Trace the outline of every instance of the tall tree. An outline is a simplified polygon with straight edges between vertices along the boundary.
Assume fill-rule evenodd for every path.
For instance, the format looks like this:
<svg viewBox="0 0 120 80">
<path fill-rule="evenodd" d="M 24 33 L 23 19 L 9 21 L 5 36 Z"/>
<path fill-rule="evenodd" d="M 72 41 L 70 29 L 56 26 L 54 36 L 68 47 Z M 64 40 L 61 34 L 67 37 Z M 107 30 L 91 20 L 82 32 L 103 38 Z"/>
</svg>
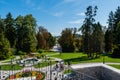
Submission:
<svg viewBox="0 0 120 80">
<path fill-rule="evenodd" d="M 108 24 L 108 28 L 105 34 L 105 51 L 108 52 L 112 52 L 113 43 L 114 41 L 113 36 L 114 38 L 114 13 L 111 11 L 109 15 Z"/>
<path fill-rule="evenodd" d="M 120 19 L 120 7 L 118 7 L 114 14 L 114 27 L 113 25 L 114 28 L 114 32 L 113 30 L 114 36 L 114 43 L 116 46 L 119 42 L 117 36 L 118 32 L 117 28 L 118 30 L 118 26 Z"/>
<path fill-rule="evenodd" d="M 119 21 L 116 28 L 116 36 L 115 34 L 116 44 L 115 43 L 116 47 L 113 52 L 112 56 L 115 57 L 119 57 L 120 59 L 120 21 Z"/>
<path fill-rule="evenodd" d="M 101 54 L 104 50 L 104 33 L 101 25 L 98 21 L 98 23 L 93 25 L 93 27 L 92 40 L 95 41 L 90 44 L 93 46 L 90 46 L 94 49 L 92 49 L 94 54 L 95 53 L 96 53 L 96 57 L 99 57 L 97 56 L 100 52 Z"/>
<path fill-rule="evenodd" d="M 10 48 L 10 45 L 8 40 L 7 39 L 6 37 L 5 39 L 4 32 L 4 23 L 3 19 L 0 18 L 0 60 L 8 58 L 12 55 Z"/>
<path fill-rule="evenodd" d="M 43 28 L 45 27 L 40 26 L 38 32 L 37 33 L 37 37 L 36 35 L 38 43 L 37 48 L 38 49 L 49 49 L 53 47 L 55 43 L 55 38 L 51 35 L 52 34 L 48 32 L 47 29 Z"/>
<path fill-rule="evenodd" d="M 24 16 L 26 17 L 19 16 L 16 18 L 16 22 L 17 32 L 17 38 L 18 38 L 17 40 L 18 44 L 16 45 L 17 47 L 18 52 L 20 50 L 25 52 L 29 52 L 27 53 L 35 51 L 36 49 L 37 42 L 36 37 L 36 21 L 34 17 L 30 14 L 28 15 Z"/>
<path fill-rule="evenodd" d="M 115 57 L 120 57 L 120 55 L 118 56 L 118 52 L 120 52 L 120 48 L 119 43 L 120 45 L 119 36 L 120 38 L 119 34 L 120 32 L 119 31 L 119 27 L 120 23 L 119 25 L 120 19 L 120 8 L 119 6 L 113 14 L 112 10 L 109 15 L 108 24 L 108 28 L 105 35 L 105 43 L 106 45 L 105 46 L 106 52 L 113 52 L 113 56 Z"/>
<path fill-rule="evenodd" d="M 38 43 L 37 48 L 40 49 L 47 49 L 48 48 L 47 45 L 48 45 L 47 41 L 49 36 L 49 32 L 47 31 L 48 30 L 43 27 L 41 26 L 40 25 L 39 30 L 37 33 L 37 37 Z"/>
<path fill-rule="evenodd" d="M 11 13 L 8 13 L 5 20 L 5 37 L 9 40 L 10 44 L 11 47 L 15 47 L 16 37 L 16 32 L 14 24 L 14 19 L 12 17 Z"/>
<path fill-rule="evenodd" d="M 87 10 L 86 8 L 87 12 L 85 13 L 86 17 L 84 21 L 84 23 L 81 28 L 81 30 L 83 37 L 83 44 L 84 52 L 88 54 L 88 58 L 89 56 L 91 59 L 92 55 L 92 50 L 90 45 L 92 38 L 91 40 L 91 35 L 93 31 L 92 32 L 93 26 L 93 25 L 95 21 L 94 17 L 96 16 L 97 9 L 98 9 L 96 5 L 93 9 L 92 6 L 88 6 Z"/>
<path fill-rule="evenodd" d="M 62 48 L 62 51 L 65 52 L 73 52 L 75 50 L 74 41 L 73 37 L 72 30 L 71 28 L 66 28 L 66 29 L 62 31 L 61 36 L 58 41 L 60 44 Z"/>
<path fill-rule="evenodd" d="M 24 17 L 24 21 L 23 24 L 25 32 L 24 30 L 24 37 L 25 35 L 24 39 L 24 43 L 23 47 L 24 47 L 23 51 L 28 52 L 32 52 L 36 50 L 37 43 L 36 34 L 36 21 L 34 17 L 30 14 L 29 14 Z"/>
<path fill-rule="evenodd" d="M 24 47 L 23 46 L 23 41 L 25 37 L 24 35 L 25 33 L 24 32 L 25 30 L 23 25 L 24 17 L 20 15 L 15 19 L 16 32 L 17 36 L 17 43 L 16 41 L 17 45 L 16 43 L 17 52 L 21 50 L 22 51 Z"/>
<path fill-rule="evenodd" d="M 55 41 L 56 41 L 55 37 L 53 37 L 51 33 L 49 33 L 49 37 L 47 41 L 48 41 L 49 47 L 49 49 L 53 47 L 55 45 Z"/>
<path fill-rule="evenodd" d="M 4 20 L 3 19 L 2 20 L 0 16 L 0 33 L 4 33 L 4 26 L 5 28 L 4 24 Z"/>
</svg>

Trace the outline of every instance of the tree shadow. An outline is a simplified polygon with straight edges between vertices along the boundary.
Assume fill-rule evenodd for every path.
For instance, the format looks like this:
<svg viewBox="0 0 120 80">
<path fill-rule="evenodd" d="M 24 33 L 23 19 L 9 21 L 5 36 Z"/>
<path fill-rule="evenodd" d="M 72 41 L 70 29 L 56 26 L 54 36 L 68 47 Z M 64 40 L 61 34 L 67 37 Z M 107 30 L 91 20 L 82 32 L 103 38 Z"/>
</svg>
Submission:
<svg viewBox="0 0 120 80">
<path fill-rule="evenodd" d="M 88 56 L 81 56 L 81 57 L 69 59 L 66 59 L 63 61 L 68 62 L 74 62 L 72 63 L 76 62 L 75 63 L 87 61 L 94 60 L 99 58 L 101 57 L 98 57 L 90 59 L 89 60 Z"/>
<path fill-rule="evenodd" d="M 68 59 L 63 60 L 66 62 L 71 62 L 69 61 L 75 62 L 86 61 L 90 59 L 86 56 L 83 56 L 81 57 L 76 58 Z"/>
</svg>

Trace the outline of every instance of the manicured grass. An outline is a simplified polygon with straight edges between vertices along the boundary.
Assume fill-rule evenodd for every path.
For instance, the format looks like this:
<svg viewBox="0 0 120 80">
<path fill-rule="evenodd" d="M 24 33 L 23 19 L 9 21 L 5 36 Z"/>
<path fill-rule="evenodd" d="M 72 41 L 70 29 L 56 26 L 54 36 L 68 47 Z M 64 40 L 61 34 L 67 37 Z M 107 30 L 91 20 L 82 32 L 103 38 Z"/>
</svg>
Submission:
<svg viewBox="0 0 120 80">
<path fill-rule="evenodd" d="M 0 65 L 1 66 L 1 70 L 20 70 L 24 67 L 17 65 L 19 64 L 15 64 L 13 67 L 11 64 L 6 64 L 8 65 Z"/>
<path fill-rule="evenodd" d="M 35 68 L 42 68 L 50 65 L 50 63 L 46 61 L 47 62 L 44 62 L 34 65 Z M 56 63 L 57 62 L 53 61 L 52 60 L 51 65 L 56 64 Z"/>
<path fill-rule="evenodd" d="M 5 60 L 12 60 L 10 59 L 15 58 L 15 56 L 13 55 L 8 58 L 6 59 Z M 0 60 L 0 61 L 4 61 L 4 60 Z"/>
<path fill-rule="evenodd" d="M 59 55 L 53 55 L 53 57 L 55 57 L 60 58 L 65 60 L 68 59 L 78 58 L 82 56 L 88 56 L 86 54 L 80 53 L 62 53 L 61 55 L 57 54 Z"/>
<path fill-rule="evenodd" d="M 61 58 L 62 59 L 66 62 L 70 61 L 72 64 L 86 63 L 93 62 L 103 62 L 103 57 L 105 61 L 106 62 L 120 62 L 120 58 L 110 58 L 112 57 L 105 55 L 107 56 L 102 56 L 101 54 L 100 58 L 90 59 L 92 60 L 88 59 L 87 54 L 79 53 L 62 53 L 60 57 L 60 55 L 53 55 L 53 57 Z"/>
<path fill-rule="evenodd" d="M 112 64 L 108 65 L 111 66 L 115 68 L 120 69 L 120 65 L 110 65 Z"/>
<path fill-rule="evenodd" d="M 58 54 L 55 52 L 44 52 L 41 54 L 49 55 L 54 54 Z"/>
</svg>

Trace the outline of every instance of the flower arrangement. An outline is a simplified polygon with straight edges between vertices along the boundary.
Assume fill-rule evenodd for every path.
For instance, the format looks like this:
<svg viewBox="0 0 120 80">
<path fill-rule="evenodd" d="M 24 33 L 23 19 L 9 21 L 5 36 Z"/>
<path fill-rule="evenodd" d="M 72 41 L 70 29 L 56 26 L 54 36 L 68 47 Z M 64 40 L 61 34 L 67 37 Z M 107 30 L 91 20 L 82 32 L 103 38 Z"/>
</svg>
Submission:
<svg viewBox="0 0 120 80">
<path fill-rule="evenodd" d="M 27 77 L 36 76 L 36 80 L 43 80 L 45 76 L 45 74 L 41 72 L 37 71 L 24 70 L 24 71 L 16 73 L 17 74 L 12 75 L 5 79 L 6 80 L 13 80 L 19 78 Z"/>
</svg>

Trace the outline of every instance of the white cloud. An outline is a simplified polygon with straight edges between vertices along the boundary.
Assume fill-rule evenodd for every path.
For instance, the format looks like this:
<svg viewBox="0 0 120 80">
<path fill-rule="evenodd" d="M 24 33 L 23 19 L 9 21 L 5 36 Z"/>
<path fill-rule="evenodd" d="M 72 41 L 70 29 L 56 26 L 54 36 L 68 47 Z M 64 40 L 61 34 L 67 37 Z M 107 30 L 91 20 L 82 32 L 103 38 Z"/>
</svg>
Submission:
<svg viewBox="0 0 120 80">
<path fill-rule="evenodd" d="M 31 1 L 33 0 L 26 0 L 26 4 L 28 4 L 30 6 L 35 6 L 35 4 Z"/>
<path fill-rule="evenodd" d="M 79 20 L 70 21 L 67 23 L 74 24 L 79 24 L 83 23 L 84 19 L 77 19 Z"/>
<path fill-rule="evenodd" d="M 57 12 L 52 15 L 58 17 L 59 17 L 63 16 L 64 12 Z"/>
<path fill-rule="evenodd" d="M 50 33 L 54 36 L 59 36 L 61 34 L 58 32 L 52 32 Z"/>
<path fill-rule="evenodd" d="M 83 11 L 82 13 L 78 13 L 75 15 L 81 16 L 85 16 L 85 13 Z"/>
<path fill-rule="evenodd" d="M 96 3 L 96 1 L 94 0 L 90 3 L 93 5 L 97 4 Z"/>
<path fill-rule="evenodd" d="M 36 9 L 38 10 L 42 10 L 42 7 L 38 6 Z"/>
<path fill-rule="evenodd" d="M 62 2 L 66 3 L 73 2 L 77 0 L 65 0 Z"/>
</svg>

